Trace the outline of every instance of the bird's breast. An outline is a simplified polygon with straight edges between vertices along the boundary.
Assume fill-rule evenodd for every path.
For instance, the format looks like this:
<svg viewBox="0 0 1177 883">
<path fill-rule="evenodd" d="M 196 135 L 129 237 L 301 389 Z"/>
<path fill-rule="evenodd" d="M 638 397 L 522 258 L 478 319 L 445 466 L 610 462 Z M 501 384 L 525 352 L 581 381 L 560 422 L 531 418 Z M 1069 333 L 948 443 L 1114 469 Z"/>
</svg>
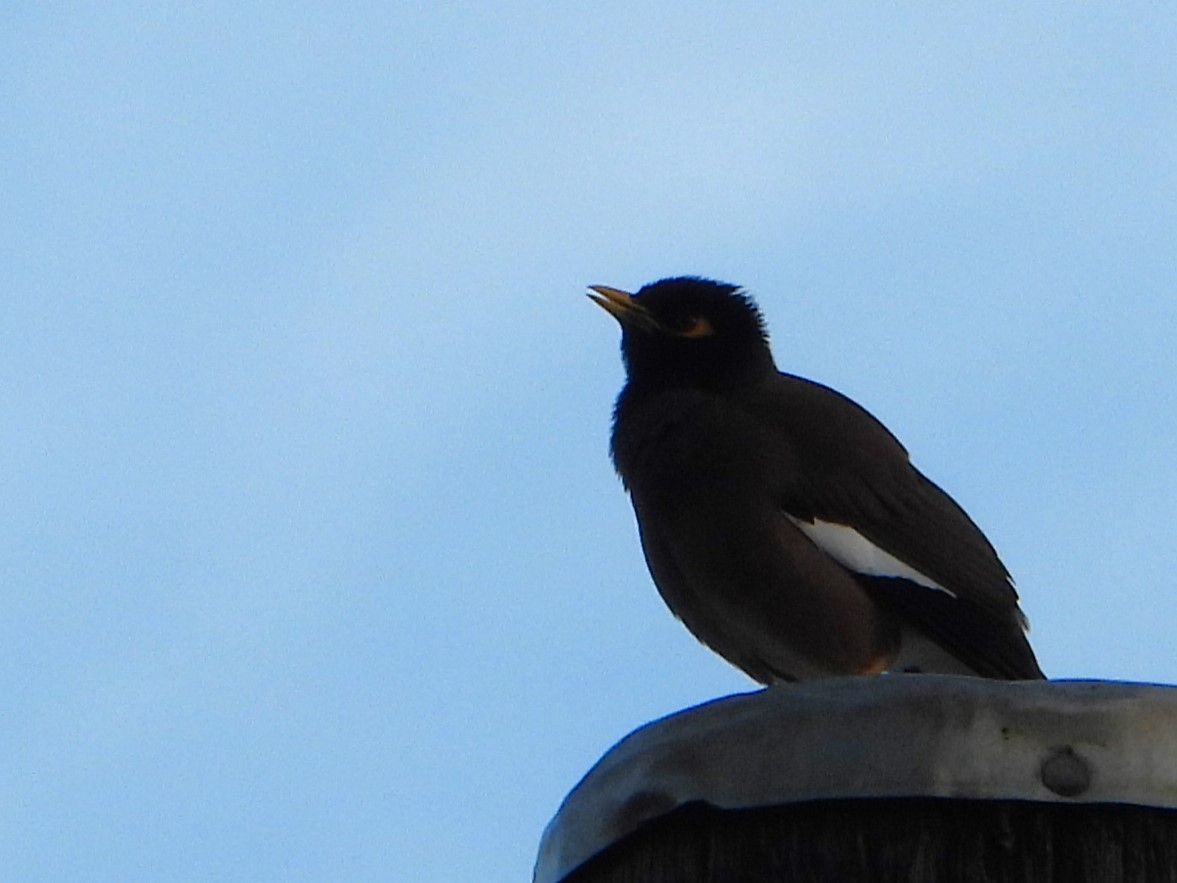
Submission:
<svg viewBox="0 0 1177 883">
<path fill-rule="evenodd" d="M 777 439 L 749 413 L 737 405 L 700 391 L 680 389 L 630 403 L 623 398 L 617 409 L 611 445 L 615 467 L 631 494 L 649 501 L 678 505 L 700 497 L 719 507 L 727 499 L 768 498 L 788 452 L 781 450 Z"/>
</svg>

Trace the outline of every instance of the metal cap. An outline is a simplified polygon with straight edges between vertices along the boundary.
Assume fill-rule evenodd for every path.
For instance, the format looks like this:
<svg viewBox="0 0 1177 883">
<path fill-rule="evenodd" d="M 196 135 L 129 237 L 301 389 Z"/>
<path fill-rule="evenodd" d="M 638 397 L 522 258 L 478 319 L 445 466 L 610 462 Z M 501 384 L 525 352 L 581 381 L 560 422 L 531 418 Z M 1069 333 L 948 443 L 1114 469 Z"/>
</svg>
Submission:
<svg viewBox="0 0 1177 883">
<path fill-rule="evenodd" d="M 636 730 L 608 751 L 566 798 L 542 837 L 533 883 L 556 883 L 585 861 L 645 823 L 689 802 L 704 801 L 719 808 L 734 809 L 826 799 L 920 797 L 1116 803 L 1177 808 L 1177 687 L 1098 681 L 1010 682 L 967 677 L 887 675 L 792 684 L 727 697 L 668 716 Z"/>
</svg>

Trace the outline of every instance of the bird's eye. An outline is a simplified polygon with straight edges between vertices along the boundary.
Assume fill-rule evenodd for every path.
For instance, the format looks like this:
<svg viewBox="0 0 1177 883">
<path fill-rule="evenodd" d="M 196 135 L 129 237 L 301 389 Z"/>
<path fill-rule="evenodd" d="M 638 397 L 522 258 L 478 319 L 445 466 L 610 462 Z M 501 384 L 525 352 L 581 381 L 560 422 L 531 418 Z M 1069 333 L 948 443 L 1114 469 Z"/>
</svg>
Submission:
<svg viewBox="0 0 1177 883">
<path fill-rule="evenodd" d="M 681 329 L 676 332 L 680 336 L 688 338 L 700 338 L 710 336 L 715 333 L 714 329 L 710 322 L 704 317 L 697 316 L 695 317 L 689 317 L 681 323 Z"/>
</svg>

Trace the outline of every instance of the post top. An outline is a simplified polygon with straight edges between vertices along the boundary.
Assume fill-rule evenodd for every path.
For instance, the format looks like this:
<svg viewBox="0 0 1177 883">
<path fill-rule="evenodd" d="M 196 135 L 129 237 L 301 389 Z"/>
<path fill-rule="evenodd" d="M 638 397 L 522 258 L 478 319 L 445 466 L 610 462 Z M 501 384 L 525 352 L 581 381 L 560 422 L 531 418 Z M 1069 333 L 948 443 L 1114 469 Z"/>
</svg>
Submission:
<svg viewBox="0 0 1177 883">
<path fill-rule="evenodd" d="M 1002 681 L 943 675 L 889 675 L 789 684 L 723 698 L 659 719 L 631 733 L 610 749 L 572 790 L 543 834 L 533 883 L 556 883 L 587 859 L 645 823 L 689 802 L 703 801 L 720 808 L 735 809 L 827 799 L 923 797 L 1114 803 L 1177 808 L 1177 687 L 1104 681 Z"/>
</svg>

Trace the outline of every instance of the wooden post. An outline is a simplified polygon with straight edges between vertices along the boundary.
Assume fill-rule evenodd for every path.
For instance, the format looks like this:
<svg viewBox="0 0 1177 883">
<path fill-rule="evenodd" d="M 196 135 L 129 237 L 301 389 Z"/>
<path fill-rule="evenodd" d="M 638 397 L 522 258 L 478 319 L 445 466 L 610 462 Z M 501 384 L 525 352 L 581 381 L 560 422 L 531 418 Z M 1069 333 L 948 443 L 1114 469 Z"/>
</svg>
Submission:
<svg viewBox="0 0 1177 883">
<path fill-rule="evenodd" d="M 1177 882 L 1177 687 L 1089 681 L 1005 682 L 962 677 L 921 675 L 856 678 L 788 685 L 717 700 L 648 724 L 614 746 L 569 794 L 542 839 L 533 883 L 644 883 L 708 881 L 971 883 Z"/>
</svg>

